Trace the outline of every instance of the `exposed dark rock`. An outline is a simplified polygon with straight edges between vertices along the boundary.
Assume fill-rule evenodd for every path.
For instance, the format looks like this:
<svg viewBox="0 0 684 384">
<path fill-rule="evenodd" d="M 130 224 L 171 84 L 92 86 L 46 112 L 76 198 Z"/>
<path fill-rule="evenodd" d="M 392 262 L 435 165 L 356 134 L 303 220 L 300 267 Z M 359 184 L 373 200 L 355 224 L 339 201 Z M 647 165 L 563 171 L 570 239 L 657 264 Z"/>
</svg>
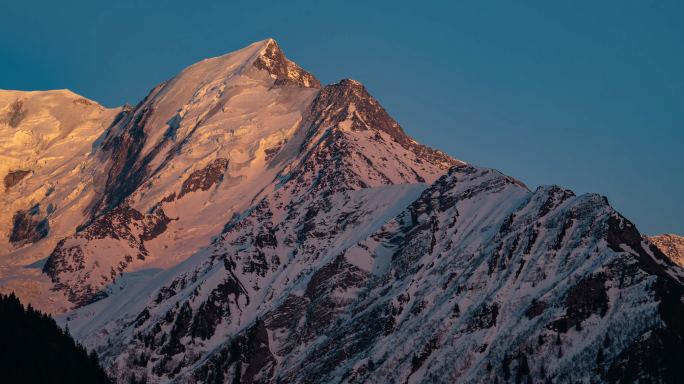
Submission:
<svg viewBox="0 0 684 384">
<path fill-rule="evenodd" d="M 608 295 L 604 285 L 606 277 L 603 273 L 597 276 L 591 275 L 577 283 L 569 292 L 564 305 L 567 314 L 560 319 L 548 324 L 546 328 L 563 333 L 588 318 L 593 314 L 605 313 L 605 309 L 609 301 Z"/>
<path fill-rule="evenodd" d="M 49 231 L 49 221 L 45 219 L 40 220 L 33 218 L 38 215 L 38 206 L 34 206 L 31 210 L 23 211 L 17 211 L 13 216 L 13 225 L 9 240 L 13 243 L 18 243 L 24 241 L 27 243 L 34 243 L 47 236 Z"/>
<path fill-rule="evenodd" d="M 353 105 L 355 111 L 351 118 L 351 130 L 364 130 L 373 129 L 382 131 L 388 134 L 399 144 L 406 149 L 416 154 L 419 158 L 443 169 L 447 169 L 451 166 L 464 163 L 450 157 L 439 151 L 420 144 L 406 135 L 401 127 L 389 115 L 386 111 L 366 90 L 362 84 L 353 80 L 345 79 L 337 83 L 326 86 L 315 99 L 308 120 L 304 123 L 315 126 L 326 120 L 336 126 L 349 118 L 349 107 Z"/>
<path fill-rule="evenodd" d="M 111 124 L 110 125 L 107 129 L 107 133 L 106 135 L 107 137 L 111 133 L 111 129 L 116 126 L 119 122 L 129 115 L 131 114 L 132 108 L 129 104 L 126 104 L 122 109 L 115 117 Z"/>
<path fill-rule="evenodd" d="M 135 323 L 135 327 L 137 328 L 141 326 L 150 318 L 150 314 L 148 309 L 144 309 L 138 316 L 134 322 Z"/>
<path fill-rule="evenodd" d="M 109 160 L 111 164 L 105 186 L 105 191 L 103 195 L 93 208 L 93 218 L 105 213 L 117 206 L 129 195 L 139 187 L 148 175 L 146 164 L 142 164 L 139 157 L 146 140 L 145 126 L 155 109 L 148 107 L 141 111 L 137 111 L 136 115 L 129 119 L 123 120 L 125 131 L 121 134 L 107 138 L 102 144 L 103 150 L 107 151 L 112 150 Z"/>
<path fill-rule="evenodd" d="M 247 384 L 258 383 L 270 383 L 278 363 L 269 348 L 269 339 L 267 330 L 263 320 L 258 320 L 242 333 L 234 337 L 232 341 L 204 362 L 195 373 L 195 379 L 203 382 L 218 383 L 228 382 L 226 376 L 233 377 L 232 383 L 236 384 L 241 383 Z"/>
<path fill-rule="evenodd" d="M 295 83 L 307 87 L 318 89 L 322 88 L 321 83 L 310 73 L 302 69 L 293 62 L 289 61 L 285 56 L 275 41 L 271 40 L 262 56 L 256 59 L 253 64 L 256 68 L 265 70 L 276 77 L 276 85 L 281 85 L 289 83 Z"/>
<path fill-rule="evenodd" d="M 160 349 L 160 354 L 171 356 L 184 352 L 186 350 L 185 345 L 181 343 L 180 338 L 184 337 L 189 332 L 192 319 L 192 310 L 190 307 L 188 302 L 185 302 L 179 310 L 172 328 L 169 334 L 169 342 Z"/>
<path fill-rule="evenodd" d="M 176 200 L 176 194 L 174 191 L 172 194 L 168 196 L 163 198 L 161 201 L 162 202 L 172 202 Z"/>
<path fill-rule="evenodd" d="M 554 184 L 548 192 L 548 196 L 546 201 L 542 206 L 539 212 L 539 217 L 544 217 L 551 211 L 570 198 L 574 197 L 575 195 L 573 192 L 559 187 Z"/>
<path fill-rule="evenodd" d="M 6 124 L 13 128 L 17 128 L 23 119 L 27 116 L 28 112 L 27 110 L 23 109 L 24 101 L 20 99 L 11 104 L 8 112 L 0 119 L 0 123 Z"/>
<path fill-rule="evenodd" d="M 620 245 L 625 244 L 632 250 L 637 253 L 639 264 L 639 268 L 650 274 L 657 275 L 667 279 L 674 279 L 666 270 L 677 265 L 661 251 L 656 247 L 649 248 L 655 257 L 655 259 L 646 252 L 643 246 L 643 240 L 635 225 L 618 213 L 608 219 L 608 227 L 605 234 L 609 247 L 616 252 L 626 252 Z M 664 263 L 658 263 L 657 259 Z M 684 283 L 679 280 L 679 284 Z"/>
<path fill-rule="evenodd" d="M 106 213 L 123 202 L 126 198 L 145 182 L 154 171 L 148 168 L 150 163 L 156 156 L 169 142 L 170 138 L 166 137 L 154 146 L 152 150 L 143 156 L 142 151 L 145 146 L 147 139 L 146 127 L 156 110 L 152 103 L 146 103 L 153 98 L 168 82 L 164 82 L 156 87 L 133 109 L 124 108 L 116 118 L 119 125 L 109 127 L 105 139 L 101 145 L 102 151 L 111 151 L 108 156 L 110 165 L 107 174 L 104 191 L 94 202 L 92 207 L 90 221 Z"/>
<path fill-rule="evenodd" d="M 652 382 L 679 383 L 684 375 L 684 323 L 684 303 L 681 298 L 684 293 L 684 287 L 673 279 L 659 278 L 654 282 L 652 289 L 660 301 L 658 308 L 658 313 L 665 325 L 646 329 L 636 338 L 619 354 L 605 364 L 607 368 L 604 378 L 609 382 L 631 382 L 642 381 L 644 377 L 650 378 Z"/>
<path fill-rule="evenodd" d="M 285 142 L 280 142 L 275 145 L 274 147 L 265 149 L 265 157 L 266 161 L 269 161 L 276 156 L 278 152 L 282 149 L 283 145 L 287 143 L 287 140 L 283 141 Z"/>
<path fill-rule="evenodd" d="M 525 314 L 530 320 L 534 318 L 535 317 L 540 316 L 546 309 L 547 305 L 543 302 L 536 300 L 536 299 L 532 301 L 532 304 Z"/>
<path fill-rule="evenodd" d="M 51 278 L 55 286 L 53 290 L 66 292 L 70 301 L 79 307 L 106 297 L 101 291 L 102 284 L 112 282 L 133 261 L 133 257 L 127 254 L 121 255 L 116 268 L 108 271 L 100 269 L 100 280 L 94 280 L 86 269 L 92 268 L 91 264 L 86 265 L 86 259 L 81 245 L 66 247 L 66 240 L 73 239 L 81 239 L 87 241 L 108 238 L 120 240 L 134 250 L 135 257 L 140 260 L 145 260 L 149 253 L 145 246 L 145 242 L 155 238 L 165 231 L 172 220 L 165 215 L 163 209 L 157 209 L 151 214 L 143 214 L 134 209 L 119 206 L 97 219 L 84 230 L 60 241 L 48 258 L 42 270 Z M 68 284 L 61 280 L 68 279 Z M 96 269 L 100 263 L 95 263 Z"/>
<path fill-rule="evenodd" d="M 29 170 L 23 171 L 25 170 L 18 170 L 16 171 L 11 171 L 5 176 L 4 181 L 5 186 L 6 190 L 17 184 L 24 178 L 32 172 Z"/>
<path fill-rule="evenodd" d="M 178 196 L 178 200 L 188 193 L 201 189 L 203 191 L 207 191 L 214 185 L 221 181 L 228 165 L 228 160 L 223 158 L 217 158 L 203 168 L 192 173 L 184 182 Z"/>
<path fill-rule="evenodd" d="M 84 98 L 77 98 L 79 99 L 75 99 L 71 102 L 74 102 L 72 103 L 78 106 L 88 107 L 94 104 L 90 101 Z"/>
<path fill-rule="evenodd" d="M 191 330 L 193 337 L 198 337 L 204 340 L 212 337 L 218 325 L 222 322 L 224 317 L 230 316 L 231 312 L 231 306 L 238 310 L 240 309 L 239 298 L 244 295 L 247 305 L 249 302 L 249 297 L 246 290 L 235 276 L 232 270 L 226 268 L 228 275 L 209 295 L 208 299 L 200 305 L 193 319 Z"/>
</svg>

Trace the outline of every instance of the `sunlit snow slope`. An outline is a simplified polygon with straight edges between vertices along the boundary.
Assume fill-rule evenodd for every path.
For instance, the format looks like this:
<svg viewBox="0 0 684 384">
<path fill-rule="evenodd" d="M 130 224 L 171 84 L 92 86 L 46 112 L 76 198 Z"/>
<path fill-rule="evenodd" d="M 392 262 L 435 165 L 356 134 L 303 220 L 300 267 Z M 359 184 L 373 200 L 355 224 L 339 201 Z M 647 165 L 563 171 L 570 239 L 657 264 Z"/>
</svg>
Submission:
<svg viewBox="0 0 684 384">
<path fill-rule="evenodd" d="M 13 290 L 25 301 L 41 307 L 53 309 L 51 302 L 58 301 L 60 296 L 47 291 L 51 286 L 50 280 L 44 275 L 40 276 L 42 264 L 41 260 L 46 259 L 61 238 L 71 235 L 86 217 L 85 208 L 94 195 L 93 174 L 87 170 L 99 161 L 95 155 L 106 131 L 119 115 L 122 109 L 106 109 L 96 103 L 66 90 L 36 92 L 0 91 L 0 293 L 8 293 Z"/>
</svg>

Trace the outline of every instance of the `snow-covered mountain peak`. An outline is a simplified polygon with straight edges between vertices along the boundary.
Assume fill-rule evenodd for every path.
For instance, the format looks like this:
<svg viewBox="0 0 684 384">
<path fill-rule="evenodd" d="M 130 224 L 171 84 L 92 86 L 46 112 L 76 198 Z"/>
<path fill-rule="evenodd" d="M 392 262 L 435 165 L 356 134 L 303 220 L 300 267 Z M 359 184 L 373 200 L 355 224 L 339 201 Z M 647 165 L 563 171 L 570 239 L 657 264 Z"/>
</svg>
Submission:
<svg viewBox="0 0 684 384">
<path fill-rule="evenodd" d="M 310 87 L 318 89 L 322 88 L 321 83 L 309 72 L 305 71 L 295 64 L 286 58 L 276 42 L 272 39 L 268 39 L 266 46 L 261 52 L 259 57 L 254 62 L 255 68 L 263 69 L 269 72 L 272 76 L 276 78 L 276 84 L 284 84 L 288 82 L 292 82 L 297 83 L 306 87 Z"/>
<path fill-rule="evenodd" d="M 99 136 L 91 138 L 88 160 L 69 170 L 71 179 L 53 180 L 51 174 L 45 174 L 45 190 L 27 207 L 7 209 L 7 231 L 22 233 L 36 243 L 15 243 L 7 249 L 12 258 L 30 263 L 40 260 L 45 274 L 40 275 L 39 299 L 32 299 L 33 304 L 53 313 L 80 306 L 116 292 L 157 270 L 170 268 L 214 241 L 234 215 L 240 216 L 266 199 L 262 204 L 289 205 L 293 215 L 319 197 L 371 188 L 413 183 L 432 183 L 458 161 L 412 140 L 358 81 L 346 80 L 322 88 L 316 78 L 287 59 L 274 40 L 268 39 L 226 55 L 208 59 L 186 68 L 171 79 L 153 88 L 134 108 L 128 105 L 113 112 Z M 0 284 L 16 290 L 22 271 L 17 271 L 17 280 L 0 279 Z M 61 184 L 66 194 L 48 198 L 55 184 Z M 21 115 L 22 106 L 15 106 L 14 115 Z M 398 196 L 408 192 L 398 187 Z M 12 175 L 12 182 L 22 175 Z"/>
</svg>

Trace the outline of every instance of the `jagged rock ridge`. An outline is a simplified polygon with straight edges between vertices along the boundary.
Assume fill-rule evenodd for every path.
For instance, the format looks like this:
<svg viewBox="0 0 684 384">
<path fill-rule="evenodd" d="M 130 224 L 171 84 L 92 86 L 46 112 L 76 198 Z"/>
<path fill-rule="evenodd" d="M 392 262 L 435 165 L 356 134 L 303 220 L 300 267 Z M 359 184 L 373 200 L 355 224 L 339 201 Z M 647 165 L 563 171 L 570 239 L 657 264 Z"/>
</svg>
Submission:
<svg viewBox="0 0 684 384">
<path fill-rule="evenodd" d="M 275 85 L 283 85 L 291 82 L 299 84 L 303 86 L 318 89 L 322 88 L 320 81 L 314 77 L 311 73 L 305 71 L 295 64 L 286 58 L 276 42 L 271 39 L 262 55 L 254 61 L 254 67 L 267 71 L 276 78 Z"/>
</svg>

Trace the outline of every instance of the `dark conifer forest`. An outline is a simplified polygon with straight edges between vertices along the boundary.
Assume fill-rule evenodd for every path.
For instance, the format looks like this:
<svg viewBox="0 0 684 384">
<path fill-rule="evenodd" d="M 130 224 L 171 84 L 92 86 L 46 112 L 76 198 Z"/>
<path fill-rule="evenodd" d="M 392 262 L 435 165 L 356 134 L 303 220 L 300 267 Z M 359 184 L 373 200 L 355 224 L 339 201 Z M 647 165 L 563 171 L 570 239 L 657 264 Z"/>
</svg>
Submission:
<svg viewBox="0 0 684 384">
<path fill-rule="evenodd" d="M 51 384 L 81 384 L 112 383 L 98 363 L 98 356 L 94 351 L 89 354 L 85 348 L 75 342 L 67 330 L 62 330 L 52 317 L 34 309 L 29 305 L 26 309 L 13 293 L 9 295 L 0 295 L 0 384 L 30 383 Z"/>
</svg>

